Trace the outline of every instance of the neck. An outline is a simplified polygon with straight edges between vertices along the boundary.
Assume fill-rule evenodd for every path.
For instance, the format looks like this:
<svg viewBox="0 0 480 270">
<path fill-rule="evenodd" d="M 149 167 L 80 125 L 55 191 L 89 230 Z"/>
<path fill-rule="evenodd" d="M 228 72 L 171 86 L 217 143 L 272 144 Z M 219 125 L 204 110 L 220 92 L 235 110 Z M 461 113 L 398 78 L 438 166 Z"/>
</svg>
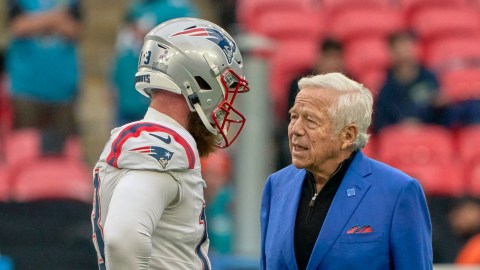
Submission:
<svg viewBox="0 0 480 270">
<path fill-rule="evenodd" d="M 330 179 L 341 169 L 340 164 L 347 159 L 348 159 L 353 152 L 353 150 L 342 150 L 337 156 L 333 158 L 328 160 L 323 164 L 321 168 L 318 168 L 312 172 L 313 176 L 318 192 L 328 181 Z"/>
<path fill-rule="evenodd" d="M 188 119 L 190 112 L 190 110 L 183 96 L 178 94 L 167 91 L 159 90 L 153 90 L 152 93 L 150 107 L 162 113 L 167 115 L 173 119 L 181 125 L 186 129 L 188 129 Z"/>
</svg>

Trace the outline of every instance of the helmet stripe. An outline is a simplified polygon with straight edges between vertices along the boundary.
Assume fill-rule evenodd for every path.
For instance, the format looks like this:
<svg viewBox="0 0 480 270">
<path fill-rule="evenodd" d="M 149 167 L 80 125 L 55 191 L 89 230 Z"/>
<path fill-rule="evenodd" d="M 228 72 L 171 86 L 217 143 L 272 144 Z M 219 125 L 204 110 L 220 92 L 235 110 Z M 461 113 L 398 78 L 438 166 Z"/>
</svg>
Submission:
<svg viewBox="0 0 480 270">
<path fill-rule="evenodd" d="M 192 35 L 200 33 L 205 33 L 208 37 L 208 33 L 205 28 L 192 28 L 194 29 L 190 29 L 173 34 L 172 37 L 182 35 Z"/>
</svg>

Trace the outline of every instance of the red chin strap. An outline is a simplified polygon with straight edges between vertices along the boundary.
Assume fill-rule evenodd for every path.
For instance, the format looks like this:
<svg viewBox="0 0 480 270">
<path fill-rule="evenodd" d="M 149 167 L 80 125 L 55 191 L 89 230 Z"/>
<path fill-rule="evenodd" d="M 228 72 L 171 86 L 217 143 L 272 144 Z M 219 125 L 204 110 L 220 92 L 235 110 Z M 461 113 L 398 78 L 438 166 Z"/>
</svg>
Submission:
<svg viewBox="0 0 480 270">
<path fill-rule="evenodd" d="M 236 139 L 242 130 L 246 120 L 242 113 L 233 107 L 234 102 L 238 93 L 244 93 L 249 91 L 248 82 L 237 74 L 232 69 L 227 69 L 221 76 L 221 83 L 225 90 L 225 98 L 212 113 L 211 116 L 219 133 L 218 138 L 219 136 L 216 146 L 220 148 L 225 148 L 231 145 Z"/>
</svg>

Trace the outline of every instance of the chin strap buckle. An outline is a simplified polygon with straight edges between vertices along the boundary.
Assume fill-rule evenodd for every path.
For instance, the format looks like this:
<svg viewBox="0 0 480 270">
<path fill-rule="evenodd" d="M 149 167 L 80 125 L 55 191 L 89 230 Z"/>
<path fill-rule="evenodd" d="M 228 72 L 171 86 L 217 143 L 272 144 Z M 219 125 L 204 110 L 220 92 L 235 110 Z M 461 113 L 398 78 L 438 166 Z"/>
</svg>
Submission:
<svg viewBox="0 0 480 270">
<path fill-rule="evenodd" d="M 192 107 L 194 107 L 195 104 L 199 104 L 200 102 L 199 98 L 197 93 L 193 93 L 193 94 L 188 95 L 188 99 Z"/>
<path fill-rule="evenodd" d="M 187 97 L 191 106 L 194 107 L 195 107 L 195 104 L 200 104 L 200 100 L 197 93 L 194 93 L 192 89 L 190 84 L 187 81 L 186 83 L 185 81 L 184 86 L 188 95 Z"/>
</svg>

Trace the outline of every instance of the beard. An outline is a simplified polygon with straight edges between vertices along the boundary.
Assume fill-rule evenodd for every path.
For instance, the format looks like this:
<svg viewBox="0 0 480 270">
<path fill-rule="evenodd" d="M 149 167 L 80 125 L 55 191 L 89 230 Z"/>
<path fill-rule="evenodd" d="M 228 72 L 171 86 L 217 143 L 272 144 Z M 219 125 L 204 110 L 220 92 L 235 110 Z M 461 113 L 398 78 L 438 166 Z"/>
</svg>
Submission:
<svg viewBox="0 0 480 270">
<path fill-rule="evenodd" d="M 215 135 L 210 132 L 204 125 L 200 118 L 196 112 L 191 112 L 189 116 L 188 123 L 188 130 L 196 142 L 198 151 L 201 158 L 208 156 L 211 153 L 215 151 Z"/>
</svg>

